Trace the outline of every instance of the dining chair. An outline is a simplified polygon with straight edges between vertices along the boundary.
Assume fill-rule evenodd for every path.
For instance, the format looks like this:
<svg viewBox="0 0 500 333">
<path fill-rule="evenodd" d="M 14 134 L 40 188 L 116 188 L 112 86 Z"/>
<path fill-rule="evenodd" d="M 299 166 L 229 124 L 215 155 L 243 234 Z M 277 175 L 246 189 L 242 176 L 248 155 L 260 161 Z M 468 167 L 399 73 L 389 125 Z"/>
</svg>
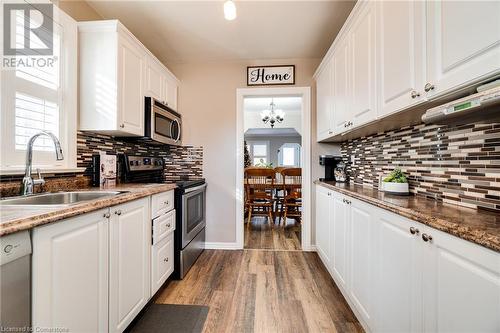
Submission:
<svg viewBox="0 0 500 333">
<path fill-rule="evenodd" d="M 285 193 L 281 185 L 283 182 L 283 177 L 281 173 L 284 169 L 288 168 L 289 167 L 280 166 L 282 167 L 278 167 L 274 168 L 276 176 L 275 183 L 278 186 L 275 186 L 275 206 L 274 210 L 275 212 L 275 216 L 276 214 L 279 216 L 278 221 L 279 225 L 283 214 L 283 200 Z"/>
<path fill-rule="evenodd" d="M 259 215 L 268 216 L 270 224 L 274 223 L 273 217 L 274 213 L 273 208 L 274 204 L 273 195 L 273 190 L 275 182 L 275 169 L 250 167 L 245 169 L 245 189 L 247 201 L 246 202 L 248 213 L 248 218 L 247 222 L 249 228 L 251 221 L 252 215 Z"/>
<path fill-rule="evenodd" d="M 299 223 L 301 223 L 302 191 L 302 185 L 301 168 L 287 168 L 283 170 L 282 169 L 281 174 L 283 178 L 282 182 L 282 186 L 284 194 L 283 203 L 283 226 L 285 226 L 287 217 L 294 217 L 298 219 Z M 281 225 L 281 217 L 279 222 Z"/>
</svg>

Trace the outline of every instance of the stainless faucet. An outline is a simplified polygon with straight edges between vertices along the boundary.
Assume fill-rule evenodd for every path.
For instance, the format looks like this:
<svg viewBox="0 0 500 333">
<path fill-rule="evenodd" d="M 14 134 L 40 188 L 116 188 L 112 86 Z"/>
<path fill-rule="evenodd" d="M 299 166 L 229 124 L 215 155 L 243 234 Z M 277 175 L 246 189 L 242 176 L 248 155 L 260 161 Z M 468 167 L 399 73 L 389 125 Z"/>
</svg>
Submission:
<svg viewBox="0 0 500 333">
<path fill-rule="evenodd" d="M 37 138 L 43 135 L 50 137 L 53 141 L 57 160 L 64 160 L 63 152 L 59 141 L 57 137 L 52 133 L 48 131 L 41 131 L 31 137 L 27 145 L 26 161 L 26 165 L 25 174 L 22 182 L 21 191 L 21 195 L 26 195 L 33 194 L 33 190 L 35 185 L 43 185 L 45 182 L 41 175 L 40 171 L 41 170 L 37 169 L 38 179 L 34 180 L 32 177 L 32 167 L 33 145 Z"/>
</svg>

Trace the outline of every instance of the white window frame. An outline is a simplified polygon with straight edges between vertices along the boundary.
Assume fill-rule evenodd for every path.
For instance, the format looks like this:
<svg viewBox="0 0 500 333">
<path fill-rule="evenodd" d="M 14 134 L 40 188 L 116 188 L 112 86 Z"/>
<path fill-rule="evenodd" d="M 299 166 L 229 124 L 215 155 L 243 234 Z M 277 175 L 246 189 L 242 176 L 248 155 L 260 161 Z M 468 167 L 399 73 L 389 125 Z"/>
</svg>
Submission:
<svg viewBox="0 0 500 333">
<path fill-rule="evenodd" d="M 60 59 L 61 63 L 60 76 L 60 92 L 58 97 L 59 117 L 59 138 L 63 150 L 64 160 L 57 162 L 54 152 L 33 151 L 33 167 L 46 171 L 62 172 L 67 171 L 77 171 L 77 60 L 77 22 L 54 5 L 54 23 L 58 25 L 55 29 L 61 29 L 61 42 Z M 1 174 L 18 173 L 24 170 L 26 150 L 15 150 L 15 96 L 17 83 L 12 85 L 13 82 L 23 82 L 16 79 L 16 70 L 1 70 L 0 79 L 1 100 L 0 133 L 1 142 L 0 151 L 0 170 Z M 0 14 L 3 18 L 3 8 L 0 8 Z M 36 3 L 32 5 L 36 7 Z"/>
<path fill-rule="evenodd" d="M 278 161 L 279 166 L 290 167 L 300 167 L 301 165 L 301 154 L 302 148 L 300 144 L 298 143 L 285 143 L 279 148 Z M 294 160 L 295 164 L 291 165 L 284 165 L 283 161 L 284 157 L 284 153 L 283 152 L 284 148 L 290 148 L 294 149 Z"/>
<path fill-rule="evenodd" d="M 247 145 L 249 146 L 249 152 L 251 159 L 252 166 L 254 166 L 254 158 L 260 158 L 265 157 L 266 159 L 266 164 L 270 164 L 270 141 L 247 141 Z M 266 156 L 262 155 L 255 156 L 254 154 L 254 150 L 253 146 L 256 145 L 265 145 L 266 147 Z"/>
</svg>

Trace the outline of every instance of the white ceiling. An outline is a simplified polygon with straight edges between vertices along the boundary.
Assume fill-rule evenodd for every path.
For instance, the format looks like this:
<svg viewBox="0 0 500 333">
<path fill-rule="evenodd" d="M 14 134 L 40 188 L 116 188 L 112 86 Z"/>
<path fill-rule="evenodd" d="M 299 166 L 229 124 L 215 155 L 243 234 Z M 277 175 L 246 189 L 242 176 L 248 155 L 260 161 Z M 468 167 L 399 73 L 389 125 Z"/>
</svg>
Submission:
<svg viewBox="0 0 500 333">
<path fill-rule="evenodd" d="M 223 1 L 114 1 L 99 0 L 88 2 L 104 19 L 118 19 L 128 27 L 162 62 L 167 63 L 232 60 L 314 58 L 323 57 L 354 5 L 355 1 L 240 1 L 236 1 L 237 17 L 234 21 L 225 21 L 223 14 Z"/>
</svg>

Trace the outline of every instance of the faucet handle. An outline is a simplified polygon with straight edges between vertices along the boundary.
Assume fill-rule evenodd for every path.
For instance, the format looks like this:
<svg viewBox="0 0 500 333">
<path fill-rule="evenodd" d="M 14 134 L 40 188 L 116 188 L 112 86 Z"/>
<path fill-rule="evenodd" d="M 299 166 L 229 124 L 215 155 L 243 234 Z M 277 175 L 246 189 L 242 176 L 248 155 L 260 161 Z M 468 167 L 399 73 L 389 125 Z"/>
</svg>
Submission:
<svg viewBox="0 0 500 333">
<path fill-rule="evenodd" d="M 44 185 L 45 183 L 45 181 L 43 177 L 42 176 L 41 172 L 39 168 L 36 169 L 38 175 L 38 179 L 34 180 L 33 179 L 33 184 L 36 185 Z"/>
</svg>

